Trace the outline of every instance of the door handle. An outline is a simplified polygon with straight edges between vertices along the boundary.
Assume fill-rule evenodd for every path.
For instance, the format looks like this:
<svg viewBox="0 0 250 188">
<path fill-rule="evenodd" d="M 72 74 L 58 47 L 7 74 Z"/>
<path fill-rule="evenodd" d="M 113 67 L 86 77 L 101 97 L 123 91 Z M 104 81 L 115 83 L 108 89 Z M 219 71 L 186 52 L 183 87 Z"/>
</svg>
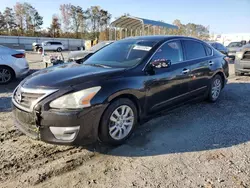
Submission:
<svg viewBox="0 0 250 188">
<path fill-rule="evenodd" d="M 190 72 L 190 70 L 188 69 L 183 69 L 182 74 L 186 74 Z"/>
<path fill-rule="evenodd" d="M 211 66 L 215 63 L 213 61 L 209 61 L 209 65 Z"/>
</svg>

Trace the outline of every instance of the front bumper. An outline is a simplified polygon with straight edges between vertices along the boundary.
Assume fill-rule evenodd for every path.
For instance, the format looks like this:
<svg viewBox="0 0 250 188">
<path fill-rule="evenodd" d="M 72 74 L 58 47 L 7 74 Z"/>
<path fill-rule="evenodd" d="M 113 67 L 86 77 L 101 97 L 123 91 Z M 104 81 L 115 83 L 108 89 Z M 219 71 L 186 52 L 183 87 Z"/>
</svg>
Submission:
<svg viewBox="0 0 250 188">
<path fill-rule="evenodd" d="M 15 124 L 18 129 L 30 137 L 34 139 L 41 140 L 45 142 L 54 144 L 71 145 L 84 145 L 96 142 L 98 139 L 98 128 L 100 123 L 101 117 L 107 105 L 107 104 L 98 105 L 81 110 L 68 111 L 54 110 L 35 112 L 30 113 L 19 109 L 13 103 L 13 112 Z M 67 140 L 62 139 L 63 136 L 67 137 Z"/>
<path fill-rule="evenodd" d="M 236 59 L 235 64 L 235 72 L 242 73 L 250 73 L 250 59 L 249 61 Z"/>
</svg>

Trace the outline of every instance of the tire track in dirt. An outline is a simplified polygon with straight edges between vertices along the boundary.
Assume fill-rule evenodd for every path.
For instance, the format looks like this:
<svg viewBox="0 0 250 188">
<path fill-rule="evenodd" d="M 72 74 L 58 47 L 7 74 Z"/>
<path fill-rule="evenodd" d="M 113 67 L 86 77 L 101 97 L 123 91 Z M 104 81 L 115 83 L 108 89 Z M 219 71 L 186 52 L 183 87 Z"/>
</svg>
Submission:
<svg viewBox="0 0 250 188">
<path fill-rule="evenodd" d="M 99 146 L 91 146 L 93 151 L 87 150 L 81 147 L 65 146 L 57 146 L 48 144 L 38 141 L 33 140 L 22 134 L 18 139 L 14 139 L 11 136 L 10 139 L 4 141 L 4 145 L 0 145 L 0 181 L 3 182 L 9 183 L 18 179 L 21 184 L 30 185 L 35 185 L 40 183 L 50 178 L 70 171 L 76 168 L 92 158 L 97 155 L 95 152 L 95 147 L 98 149 Z M 101 146 L 101 148 L 103 151 L 109 149 Z"/>
</svg>

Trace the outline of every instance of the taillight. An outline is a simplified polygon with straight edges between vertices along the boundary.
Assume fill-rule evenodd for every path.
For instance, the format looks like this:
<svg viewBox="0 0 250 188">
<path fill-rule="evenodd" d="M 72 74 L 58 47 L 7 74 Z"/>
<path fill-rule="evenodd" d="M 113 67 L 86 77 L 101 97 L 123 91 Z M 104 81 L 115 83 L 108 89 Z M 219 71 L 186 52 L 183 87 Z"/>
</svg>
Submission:
<svg viewBox="0 0 250 188">
<path fill-rule="evenodd" d="M 25 54 L 21 53 L 20 54 L 16 54 L 12 55 L 13 57 L 18 58 L 25 58 Z"/>
</svg>

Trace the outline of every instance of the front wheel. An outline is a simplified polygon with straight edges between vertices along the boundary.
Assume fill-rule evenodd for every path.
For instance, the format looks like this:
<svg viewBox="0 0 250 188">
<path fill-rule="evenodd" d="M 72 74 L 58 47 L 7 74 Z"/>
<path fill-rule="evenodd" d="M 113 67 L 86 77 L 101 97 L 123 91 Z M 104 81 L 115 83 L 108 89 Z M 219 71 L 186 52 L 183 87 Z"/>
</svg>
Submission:
<svg viewBox="0 0 250 188">
<path fill-rule="evenodd" d="M 235 72 L 235 76 L 243 76 L 244 74 L 245 73 Z"/>
<path fill-rule="evenodd" d="M 101 121 L 99 135 L 100 140 L 104 142 L 105 143 L 112 145 L 119 145 L 125 142 L 132 133 L 136 124 L 137 124 L 137 109 L 134 103 L 130 100 L 125 98 L 122 98 L 117 100 L 110 104 L 110 105 L 104 113 Z"/>
<path fill-rule="evenodd" d="M 222 87 L 223 87 L 223 84 L 222 79 L 220 75 L 215 75 L 217 76 L 213 77 L 210 87 L 209 94 L 208 98 L 210 102 L 216 102 L 220 95 Z"/>
</svg>

